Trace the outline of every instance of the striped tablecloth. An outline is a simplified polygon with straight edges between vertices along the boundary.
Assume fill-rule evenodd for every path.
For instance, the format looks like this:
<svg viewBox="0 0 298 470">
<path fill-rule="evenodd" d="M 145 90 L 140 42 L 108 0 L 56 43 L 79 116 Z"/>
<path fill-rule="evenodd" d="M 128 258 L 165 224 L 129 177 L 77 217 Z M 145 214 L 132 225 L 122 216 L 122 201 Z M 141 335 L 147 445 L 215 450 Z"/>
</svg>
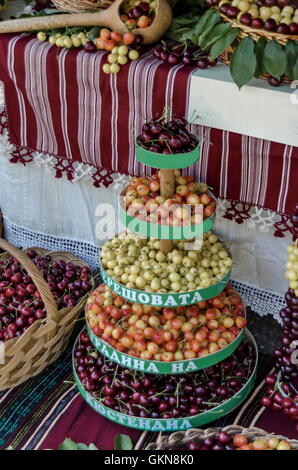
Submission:
<svg viewBox="0 0 298 470">
<path fill-rule="evenodd" d="M 142 121 L 162 112 L 165 107 L 177 115 L 187 114 L 191 76 L 194 68 L 180 65 L 171 67 L 155 59 L 151 52 L 147 52 L 141 59 L 123 67 L 118 75 L 105 75 L 101 70 L 108 54 L 101 52 L 91 54 L 75 50 L 60 50 L 46 43 L 41 43 L 31 35 L 2 35 L 0 45 L 0 77 L 5 86 L 6 109 L 1 118 L 2 132 L 8 127 L 10 141 L 13 146 L 11 161 L 26 164 L 43 154 L 56 157 L 52 161 L 58 178 L 65 174 L 72 180 L 78 163 L 89 165 L 95 170 L 90 173 L 96 186 L 111 184 L 113 173 L 139 175 L 149 170 L 136 162 L 134 138 L 140 131 Z M 253 205 L 284 214 L 290 214 L 297 200 L 296 184 L 298 172 L 298 148 L 262 140 L 225 131 L 193 126 L 193 131 L 203 139 L 200 162 L 190 170 L 214 188 L 216 195 L 235 202 L 228 215 L 236 220 L 243 220 L 248 214 L 248 209 Z M 244 204 L 240 209 L 234 205 L 240 202 Z"/>
</svg>

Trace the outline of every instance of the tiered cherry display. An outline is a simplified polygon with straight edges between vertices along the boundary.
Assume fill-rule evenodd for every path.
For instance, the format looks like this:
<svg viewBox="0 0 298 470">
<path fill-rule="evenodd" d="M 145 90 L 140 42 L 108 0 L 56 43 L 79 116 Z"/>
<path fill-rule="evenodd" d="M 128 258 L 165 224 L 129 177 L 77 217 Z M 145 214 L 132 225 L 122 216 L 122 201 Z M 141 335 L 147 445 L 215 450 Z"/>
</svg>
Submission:
<svg viewBox="0 0 298 470">
<path fill-rule="evenodd" d="M 245 307 L 241 298 L 229 283 L 232 260 L 222 241 L 211 231 L 215 217 L 216 200 L 208 187 L 188 175 L 184 177 L 176 167 L 185 168 L 199 160 L 199 148 L 197 139 L 189 133 L 185 119 L 167 121 L 164 117 L 145 123 L 142 134 L 137 140 L 137 161 L 160 170 L 148 178 L 133 178 L 120 195 L 121 220 L 129 231 L 118 235 L 104 245 L 101 252 L 101 273 L 104 284 L 100 285 L 89 298 L 86 308 L 87 331 L 82 332 L 75 346 L 73 362 L 75 380 L 83 397 L 97 411 L 111 420 L 130 427 L 151 430 L 179 430 L 199 426 L 214 420 L 236 408 L 248 395 L 255 380 L 257 361 L 257 347 L 251 335 L 246 329 Z M 175 216 L 179 221 L 174 228 L 181 231 L 173 231 Z M 193 213 L 196 205 L 201 209 L 201 213 Z M 155 214 L 154 225 L 147 218 Z M 189 235 L 192 225 L 196 229 Z M 131 205 L 136 211 L 132 216 Z"/>
<path fill-rule="evenodd" d="M 280 310 L 280 317 L 282 320 L 283 334 L 281 338 L 281 346 L 273 352 L 276 359 L 276 371 L 266 377 L 267 390 L 267 394 L 262 400 L 263 406 L 280 411 L 294 421 L 298 422 L 298 204 L 296 204 L 294 213 L 291 218 L 291 222 L 293 226 L 293 239 L 294 243 L 288 246 L 288 260 L 286 264 L 286 269 L 285 276 L 289 283 L 289 288 L 285 295 L 286 306 Z M 298 433 L 298 423 L 296 429 Z"/>
</svg>

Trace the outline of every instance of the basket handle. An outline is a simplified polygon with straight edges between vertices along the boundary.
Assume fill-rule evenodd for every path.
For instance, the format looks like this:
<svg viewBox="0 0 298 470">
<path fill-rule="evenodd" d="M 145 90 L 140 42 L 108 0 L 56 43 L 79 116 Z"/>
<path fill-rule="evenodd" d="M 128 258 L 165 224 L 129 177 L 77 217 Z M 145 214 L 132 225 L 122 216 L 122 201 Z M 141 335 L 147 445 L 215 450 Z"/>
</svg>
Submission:
<svg viewBox="0 0 298 470">
<path fill-rule="evenodd" d="M 18 248 L 12 245 L 4 239 L 0 238 L 0 247 L 6 252 L 15 258 L 18 262 L 22 264 L 28 273 L 31 277 L 33 282 L 38 290 L 44 303 L 46 312 L 47 312 L 47 317 L 57 323 L 59 315 L 58 316 L 57 306 L 53 295 L 49 288 L 47 283 L 43 277 L 39 270 L 30 258 L 22 251 Z"/>
</svg>

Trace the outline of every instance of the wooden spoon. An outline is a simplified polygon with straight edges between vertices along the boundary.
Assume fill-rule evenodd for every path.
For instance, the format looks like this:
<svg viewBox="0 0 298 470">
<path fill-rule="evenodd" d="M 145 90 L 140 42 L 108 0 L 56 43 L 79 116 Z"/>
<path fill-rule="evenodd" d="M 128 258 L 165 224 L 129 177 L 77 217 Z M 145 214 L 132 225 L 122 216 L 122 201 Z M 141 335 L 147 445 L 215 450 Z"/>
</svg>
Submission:
<svg viewBox="0 0 298 470">
<path fill-rule="evenodd" d="M 58 28 L 82 26 L 103 26 L 115 31 L 123 33 L 127 32 L 127 28 L 120 18 L 119 9 L 124 0 L 116 0 L 108 9 L 90 13 L 57 14 L 41 17 L 17 19 L 0 22 L 0 33 L 11 33 L 32 31 L 49 30 Z M 141 34 L 144 38 L 144 44 L 150 44 L 159 40 L 164 34 L 170 26 L 172 21 L 172 12 L 171 8 L 166 0 L 159 0 L 154 20 L 150 26 L 146 28 L 138 29 L 134 30 L 134 33 Z"/>
</svg>

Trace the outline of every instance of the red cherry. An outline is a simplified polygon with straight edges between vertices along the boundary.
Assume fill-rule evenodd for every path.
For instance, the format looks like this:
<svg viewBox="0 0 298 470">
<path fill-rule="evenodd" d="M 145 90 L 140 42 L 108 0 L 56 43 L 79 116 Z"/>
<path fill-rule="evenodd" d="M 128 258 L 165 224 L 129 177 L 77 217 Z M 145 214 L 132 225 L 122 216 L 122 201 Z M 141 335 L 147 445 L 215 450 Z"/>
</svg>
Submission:
<svg viewBox="0 0 298 470">
<path fill-rule="evenodd" d="M 227 13 L 226 13 L 229 18 L 236 18 L 239 12 L 239 9 L 238 8 L 233 6 L 229 6 L 228 10 L 227 8 Z"/>
<path fill-rule="evenodd" d="M 251 27 L 255 29 L 263 29 L 264 25 L 264 23 L 262 19 L 260 18 L 256 18 L 252 19 L 251 23 Z"/>
<path fill-rule="evenodd" d="M 298 35 L 298 24 L 294 23 L 290 23 L 289 27 L 290 31 L 290 34 Z"/>
<path fill-rule="evenodd" d="M 264 29 L 266 29 L 268 31 L 275 31 L 277 26 L 275 20 L 271 18 L 269 18 L 269 19 L 265 21 L 264 25 Z"/>
<path fill-rule="evenodd" d="M 13 288 L 12 287 L 8 287 L 5 291 L 5 296 L 9 298 L 14 296 L 16 294 L 16 290 Z"/>
<path fill-rule="evenodd" d="M 261 401 L 262 405 L 265 407 L 270 407 L 272 404 L 272 400 L 268 397 L 264 397 Z"/>
<path fill-rule="evenodd" d="M 252 17 L 249 13 L 243 13 L 240 17 L 240 23 L 246 26 L 250 26 L 251 25 Z"/>
</svg>

